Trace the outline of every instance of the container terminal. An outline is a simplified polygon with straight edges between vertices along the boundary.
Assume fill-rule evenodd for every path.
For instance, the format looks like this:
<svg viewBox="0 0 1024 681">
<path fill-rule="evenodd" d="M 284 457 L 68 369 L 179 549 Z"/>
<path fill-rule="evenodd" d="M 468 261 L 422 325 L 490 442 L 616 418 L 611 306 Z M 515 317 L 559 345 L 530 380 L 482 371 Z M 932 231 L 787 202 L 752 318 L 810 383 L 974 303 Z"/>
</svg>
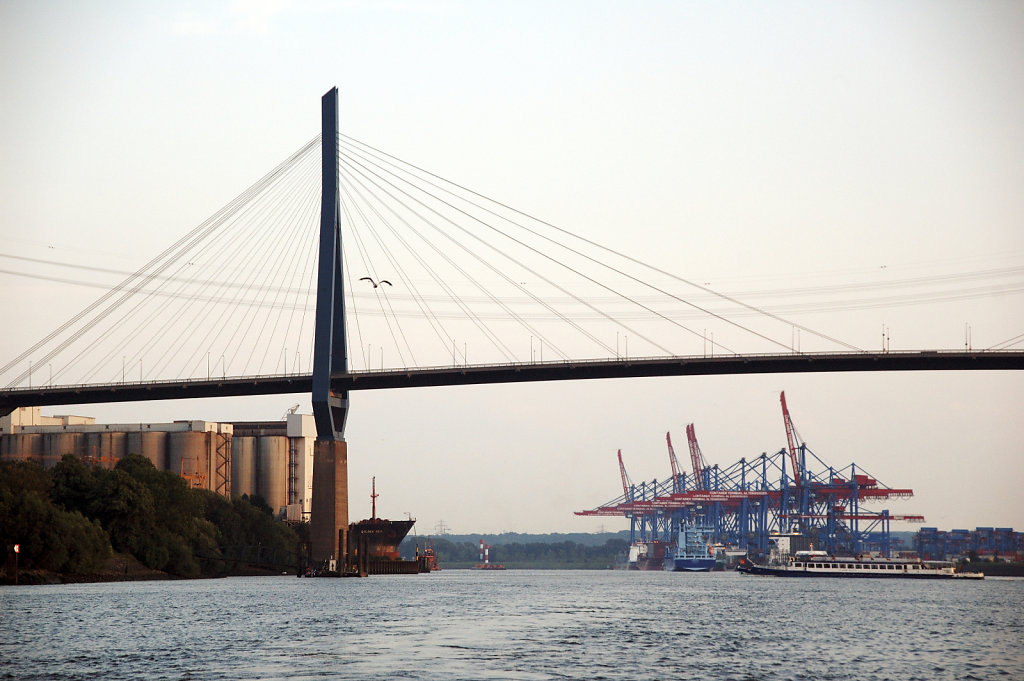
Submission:
<svg viewBox="0 0 1024 681">
<path fill-rule="evenodd" d="M 871 552 L 887 558 L 893 550 L 890 531 L 892 521 L 925 522 L 922 515 L 893 515 L 889 510 L 871 511 L 867 504 L 913 497 L 912 489 L 888 487 L 853 463 L 838 469 L 824 462 L 798 436 L 783 393 L 779 396 L 788 446 L 772 454 L 764 453 L 752 459 L 743 458 L 729 466 L 709 465 L 700 448 L 693 423 L 685 427 L 692 471 L 682 470 L 673 448 L 670 433 L 665 434 L 671 475 L 666 479 L 634 484 L 627 473 L 620 449 L 618 456 L 622 495 L 596 508 L 575 512 L 581 516 L 629 517 L 631 546 L 628 565 L 632 569 L 661 570 L 666 550 L 671 554 L 678 536 L 693 527 L 708 528 L 709 552 L 716 557 L 716 567 L 734 566 L 742 556 L 765 557 L 771 550 L 775 536 L 796 535 L 805 538 L 807 546 L 834 555 L 857 555 Z"/>
</svg>

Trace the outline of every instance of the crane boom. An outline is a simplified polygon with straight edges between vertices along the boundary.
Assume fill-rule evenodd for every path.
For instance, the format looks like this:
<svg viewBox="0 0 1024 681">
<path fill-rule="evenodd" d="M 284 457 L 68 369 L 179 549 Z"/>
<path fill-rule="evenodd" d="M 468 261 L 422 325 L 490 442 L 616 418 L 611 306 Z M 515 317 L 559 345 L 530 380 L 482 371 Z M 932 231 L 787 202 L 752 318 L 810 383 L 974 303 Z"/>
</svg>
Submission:
<svg viewBox="0 0 1024 681">
<path fill-rule="evenodd" d="M 628 501 L 630 497 L 629 491 L 632 486 L 631 481 L 627 473 L 622 459 L 621 448 L 618 452 L 618 462 L 622 479 L 624 499 Z"/>
<path fill-rule="evenodd" d="M 787 405 L 784 391 L 782 391 L 780 397 L 781 404 L 788 445 L 788 449 L 792 465 L 794 481 L 799 485 L 801 481 L 801 472 L 798 465 L 798 460 L 795 430 Z"/>
<path fill-rule="evenodd" d="M 666 437 L 671 469 L 672 473 L 673 487 L 674 492 L 679 492 L 683 491 L 679 486 L 680 477 L 679 476 L 679 464 L 671 442 L 670 432 L 666 432 Z"/>
<path fill-rule="evenodd" d="M 696 488 L 697 489 L 703 489 L 703 478 L 702 473 L 704 466 L 703 456 L 696 438 L 694 424 L 687 424 L 686 430 Z"/>
</svg>

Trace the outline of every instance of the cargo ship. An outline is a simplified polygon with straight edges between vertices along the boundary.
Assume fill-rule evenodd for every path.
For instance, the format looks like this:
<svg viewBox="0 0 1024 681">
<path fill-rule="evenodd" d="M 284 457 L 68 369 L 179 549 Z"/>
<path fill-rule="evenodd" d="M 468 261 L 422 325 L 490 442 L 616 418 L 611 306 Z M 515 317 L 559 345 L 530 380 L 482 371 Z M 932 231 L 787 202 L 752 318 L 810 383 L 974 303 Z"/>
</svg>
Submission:
<svg viewBox="0 0 1024 681">
<path fill-rule="evenodd" d="M 635 542 L 630 546 L 627 561 L 627 568 L 631 570 L 650 571 L 659 571 L 663 569 L 663 561 L 669 544 L 658 540 Z"/>
<path fill-rule="evenodd" d="M 958 572 L 953 563 L 942 561 L 923 561 L 919 559 L 896 559 L 852 557 L 834 557 L 821 550 L 796 551 L 785 563 L 778 565 L 759 565 L 748 559 L 742 559 L 737 567 L 738 571 L 746 574 L 787 577 L 882 578 L 938 579 L 984 579 L 983 573 L 972 573 Z"/>
<path fill-rule="evenodd" d="M 414 574 L 419 572 L 419 560 L 403 561 L 400 555 L 399 546 L 416 522 L 414 518 L 396 521 L 376 517 L 376 499 L 379 495 L 375 492 L 375 478 L 373 478 L 371 496 L 371 517 L 349 525 L 349 553 L 357 564 L 361 562 L 365 564 L 367 574 Z"/>
<path fill-rule="evenodd" d="M 715 549 L 711 542 L 713 534 L 712 528 L 694 524 L 684 524 L 678 532 L 676 545 L 666 551 L 663 563 L 663 569 L 667 571 L 704 572 L 710 571 L 716 567 Z"/>
<path fill-rule="evenodd" d="M 415 523 L 414 519 L 395 521 L 373 517 L 350 524 L 350 531 L 353 544 L 357 548 L 362 547 L 370 560 L 386 560 L 397 561 L 401 559 L 399 550 L 399 546 Z"/>
</svg>

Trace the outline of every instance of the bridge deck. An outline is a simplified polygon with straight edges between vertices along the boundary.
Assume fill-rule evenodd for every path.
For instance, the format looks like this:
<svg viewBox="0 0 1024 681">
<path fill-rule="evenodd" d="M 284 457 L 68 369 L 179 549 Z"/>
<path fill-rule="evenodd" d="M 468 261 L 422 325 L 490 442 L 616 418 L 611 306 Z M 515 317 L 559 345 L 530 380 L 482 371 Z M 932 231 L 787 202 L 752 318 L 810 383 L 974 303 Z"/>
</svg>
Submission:
<svg viewBox="0 0 1024 681">
<path fill-rule="evenodd" d="M 943 351 L 811 353 L 774 354 L 709 357 L 694 356 L 457 366 L 337 373 L 332 376 L 332 389 L 342 391 L 589 379 L 699 375 L 889 371 L 1024 370 L 1024 350 L 1008 351 Z M 206 379 L 22 388 L 0 391 L 0 416 L 9 413 L 18 407 L 52 405 L 140 401 L 311 392 L 312 378 L 308 373 L 270 376 Z"/>
</svg>

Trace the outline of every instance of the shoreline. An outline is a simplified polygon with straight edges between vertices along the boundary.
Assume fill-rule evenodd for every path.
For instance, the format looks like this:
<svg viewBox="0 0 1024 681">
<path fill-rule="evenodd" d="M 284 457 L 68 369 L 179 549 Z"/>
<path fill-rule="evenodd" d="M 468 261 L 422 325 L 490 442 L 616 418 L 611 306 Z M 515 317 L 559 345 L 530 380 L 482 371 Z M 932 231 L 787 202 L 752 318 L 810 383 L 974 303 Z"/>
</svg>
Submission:
<svg viewBox="0 0 1024 681">
<path fill-rule="evenodd" d="M 133 557 L 125 554 L 115 554 L 108 558 L 100 571 L 93 573 L 76 574 L 72 573 L 62 573 L 38 569 L 18 570 L 17 585 L 47 585 L 81 583 L 96 583 L 107 582 L 172 580 L 180 578 L 165 572 L 149 568 Z M 5 574 L 0 581 L 4 586 L 15 585 L 15 580 Z"/>
<path fill-rule="evenodd" d="M 147 581 L 156 581 L 198 579 L 215 579 L 225 576 L 275 576 L 281 573 L 267 570 L 251 570 L 215 577 L 184 577 L 149 568 L 132 556 L 124 554 L 116 554 L 107 559 L 102 569 L 98 572 L 81 574 L 56 572 L 45 570 L 31 569 L 18 571 L 17 585 L 47 585 Z M 14 586 L 15 582 L 9 575 L 3 574 L 0 578 L 0 586 Z M 294 576 L 293 570 L 289 575 Z"/>
</svg>

